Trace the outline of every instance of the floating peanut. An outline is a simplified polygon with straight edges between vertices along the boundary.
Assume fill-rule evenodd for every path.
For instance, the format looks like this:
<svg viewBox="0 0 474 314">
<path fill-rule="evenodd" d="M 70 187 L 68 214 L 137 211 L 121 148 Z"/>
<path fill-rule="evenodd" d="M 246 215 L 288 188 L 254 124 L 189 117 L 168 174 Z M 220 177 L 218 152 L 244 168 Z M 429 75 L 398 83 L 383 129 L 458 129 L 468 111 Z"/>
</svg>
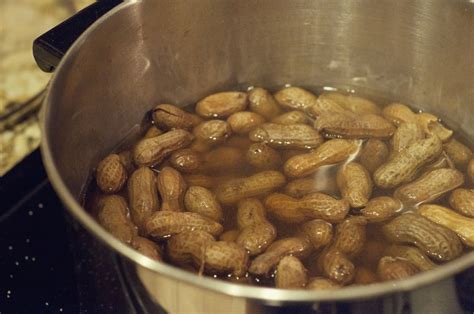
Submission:
<svg viewBox="0 0 474 314">
<path fill-rule="evenodd" d="M 158 164 L 173 152 L 189 145 L 195 136 L 185 130 L 177 129 L 152 138 L 143 139 L 134 147 L 133 156 L 135 164 L 139 166 L 150 166 Z"/>
<path fill-rule="evenodd" d="M 474 183 L 474 159 L 471 159 L 468 164 L 467 167 L 467 174 L 469 179 L 471 183 Z"/>
<path fill-rule="evenodd" d="M 202 165 L 200 169 L 201 170 L 206 173 L 214 174 L 218 173 L 238 170 L 242 170 L 245 166 L 246 159 L 244 153 L 239 149 L 234 147 L 230 147 L 222 146 L 223 147 L 218 147 L 206 153 L 202 159 Z"/>
<path fill-rule="evenodd" d="M 258 169 L 268 170 L 269 169 L 274 169 L 278 167 L 282 164 L 282 159 L 278 152 L 266 144 L 262 143 L 253 143 L 249 148 L 246 154 L 246 159 L 249 164 L 254 167 Z"/>
<path fill-rule="evenodd" d="M 257 87 L 252 89 L 248 92 L 249 106 L 250 110 L 257 113 L 261 115 L 267 119 L 271 119 L 277 116 L 281 113 L 281 109 L 276 101 L 270 93 L 266 90 L 262 88 Z"/>
<path fill-rule="evenodd" d="M 187 189 L 184 199 L 184 203 L 186 208 L 189 212 L 194 212 L 213 220 L 220 223 L 223 219 L 223 211 L 220 205 L 215 198 L 212 192 L 207 189 L 203 187 L 197 186 L 192 186 Z"/>
<path fill-rule="evenodd" d="M 220 241 L 235 242 L 240 233 L 240 230 L 235 229 L 231 229 L 221 234 L 219 238 Z"/>
<path fill-rule="evenodd" d="M 156 126 L 161 129 L 165 130 L 176 129 L 183 129 L 190 130 L 196 126 L 201 123 L 202 119 L 196 115 L 185 111 L 181 109 L 176 106 L 168 104 L 160 104 L 154 108 L 152 112 L 153 120 Z"/>
<path fill-rule="evenodd" d="M 354 113 L 359 114 L 380 114 L 381 112 L 380 108 L 373 102 L 367 99 L 360 97 L 352 95 L 344 95 L 339 93 L 331 92 L 321 94 L 320 98 L 336 101 L 335 102 L 345 109 Z"/>
<path fill-rule="evenodd" d="M 279 151 L 279 152 L 282 158 L 282 161 L 285 162 L 291 158 L 298 155 L 306 154 L 313 151 L 312 149 L 286 149 Z"/>
<path fill-rule="evenodd" d="M 369 172 L 360 164 L 355 162 L 351 162 L 341 166 L 337 174 L 337 184 L 343 198 L 347 200 L 352 207 L 357 208 L 365 206 L 368 202 L 372 193 L 373 185 Z"/>
<path fill-rule="evenodd" d="M 154 172 L 147 167 L 142 167 L 133 172 L 133 173 L 128 181 L 128 196 L 129 200 L 131 217 L 135 224 L 138 226 L 140 233 L 144 233 L 145 223 L 152 213 L 159 210 L 160 205 L 158 197 L 158 192 L 156 186 L 156 180 Z"/>
<path fill-rule="evenodd" d="M 308 116 L 304 113 L 300 111 L 295 110 L 283 114 L 272 119 L 272 123 L 287 125 L 298 124 L 309 124 L 310 120 Z"/>
<path fill-rule="evenodd" d="M 267 275 L 278 263 L 283 257 L 291 255 L 300 258 L 305 258 L 311 253 L 312 249 L 311 244 L 305 239 L 295 237 L 291 237 L 276 241 L 268 247 L 264 253 L 256 257 L 252 262 L 249 268 L 249 272 L 255 275 Z"/>
<path fill-rule="evenodd" d="M 403 209 L 402 203 L 398 200 L 387 196 L 381 196 L 372 199 L 368 202 L 366 206 L 361 210 L 361 214 L 370 222 L 380 222 L 385 221 L 391 218 Z"/>
<path fill-rule="evenodd" d="M 122 163 L 119 155 L 115 154 L 110 154 L 99 163 L 96 173 L 96 179 L 97 185 L 103 192 L 108 193 L 113 193 L 117 192 L 122 189 L 128 177 L 126 168 Z"/>
<path fill-rule="evenodd" d="M 150 126 L 144 135 L 143 138 L 150 138 L 158 136 L 164 133 L 163 132 L 163 131 L 158 128 L 154 125 L 153 125 L 151 126 Z"/>
<path fill-rule="evenodd" d="M 337 102 L 334 100 L 326 96 L 330 94 L 322 94 L 311 107 L 308 108 L 307 111 L 309 115 L 315 118 L 323 114 L 328 113 L 334 112 L 339 113 L 347 113 L 348 110 L 342 106 Z"/>
<path fill-rule="evenodd" d="M 236 276 L 241 276 L 246 273 L 248 265 L 248 256 L 244 248 L 237 244 L 232 242 L 218 241 L 216 242 L 210 242 L 206 244 L 204 255 L 204 266 L 207 271 L 213 273 L 225 274 L 230 273 Z"/>
<path fill-rule="evenodd" d="M 326 141 L 313 152 L 295 156 L 286 161 L 284 165 L 284 171 L 287 176 L 292 177 L 303 177 L 313 173 L 320 167 L 326 165 L 335 164 L 346 160 L 357 151 L 359 145 L 357 141 L 337 139 Z"/>
<path fill-rule="evenodd" d="M 199 154 L 195 151 L 191 149 L 182 149 L 174 152 L 170 157 L 170 162 L 173 167 L 177 170 L 181 172 L 190 173 L 196 172 L 199 168 L 201 164 L 201 158 Z"/>
<path fill-rule="evenodd" d="M 331 224 L 323 220 L 319 219 L 315 219 L 306 223 L 301 226 L 301 232 L 302 236 L 306 237 L 308 241 L 312 244 L 314 249 L 318 249 L 328 244 L 332 240 L 333 234 L 333 229 Z"/>
<path fill-rule="evenodd" d="M 154 242 L 142 237 L 137 236 L 133 239 L 132 246 L 134 248 L 141 253 L 146 256 L 152 259 L 160 261 L 162 260 L 159 246 L 155 243 Z"/>
<path fill-rule="evenodd" d="M 464 177 L 462 173 L 454 169 L 437 169 L 427 173 L 422 176 L 417 180 L 400 187 L 394 192 L 394 197 L 400 200 L 406 206 L 415 206 L 425 202 L 428 202 L 436 199 L 440 197 L 444 194 L 458 187 L 464 183 Z"/>
<path fill-rule="evenodd" d="M 365 218 L 358 216 L 353 216 L 346 219 L 342 222 L 336 226 L 336 230 L 334 238 L 334 248 L 340 252 L 351 258 L 357 256 L 362 250 L 366 242 L 366 227 L 367 221 Z"/>
<path fill-rule="evenodd" d="M 299 110 L 304 111 L 310 107 L 315 103 L 317 99 L 316 95 L 315 95 L 308 91 L 298 87 L 287 87 L 278 91 L 274 96 L 277 102 L 284 108 L 292 110 Z"/>
<path fill-rule="evenodd" d="M 342 285 L 346 285 L 352 282 L 354 278 L 355 272 L 355 266 L 344 254 L 337 250 L 333 248 L 329 248 L 324 251 L 323 252 L 318 259 L 318 264 L 321 271 L 326 277 Z"/>
<path fill-rule="evenodd" d="M 386 238 L 395 243 L 405 243 L 412 244 L 416 246 L 429 256 L 439 261 L 448 261 L 454 259 L 462 253 L 462 245 L 456 234 L 452 231 L 440 225 L 439 225 L 420 215 L 412 213 L 407 213 L 397 217 L 386 224 L 383 228 L 383 232 Z"/>
<path fill-rule="evenodd" d="M 474 247 L 474 219 L 463 216 L 459 214 L 448 208 L 439 205 L 429 204 L 420 206 L 419 211 L 418 209 L 419 214 L 427 218 L 435 223 L 455 232 L 457 234 L 464 244 L 470 247 Z"/>
<path fill-rule="evenodd" d="M 444 150 L 456 166 L 461 169 L 465 168 L 473 156 L 471 149 L 465 145 L 458 141 L 453 139 L 443 145 Z"/>
<path fill-rule="evenodd" d="M 248 98 L 246 93 L 240 92 L 234 92 L 222 92 L 210 95 L 198 102 L 195 109 L 197 114 L 205 118 L 220 118 L 227 117 L 236 112 L 245 110 L 248 104 Z"/>
<path fill-rule="evenodd" d="M 126 201 L 123 197 L 115 195 L 110 195 L 102 198 L 98 204 L 98 213 L 97 215 L 99 223 L 109 232 L 118 239 L 125 243 L 130 244 L 137 234 L 137 230 L 136 228 L 129 218 L 128 207 Z"/>
<path fill-rule="evenodd" d="M 200 266 L 204 260 L 204 252 L 208 243 L 214 242 L 214 237 L 210 234 L 201 230 L 185 230 L 178 234 L 172 236 L 167 243 L 167 256 L 174 262 L 182 265 L 193 262 L 196 266 Z"/>
<path fill-rule="evenodd" d="M 305 195 L 318 191 L 318 187 L 315 181 L 315 179 L 311 178 L 303 178 L 301 179 L 297 179 L 290 182 L 285 186 L 284 193 L 289 195 L 290 196 L 295 198 L 299 198 Z"/>
<path fill-rule="evenodd" d="M 216 178 L 214 177 L 209 176 L 200 174 L 196 174 L 192 175 L 188 175 L 184 177 L 185 181 L 186 181 L 188 186 L 201 186 L 210 189 L 214 188 L 216 184 Z"/>
<path fill-rule="evenodd" d="M 387 257 L 383 257 L 379 262 L 377 270 L 378 277 L 383 281 L 396 280 L 406 278 L 414 275 L 419 272 L 418 268 L 407 260 L 399 258 Z"/>
<path fill-rule="evenodd" d="M 343 200 L 338 200 L 328 195 L 321 193 L 314 193 L 307 195 L 300 199 L 293 198 L 284 194 L 276 193 L 269 195 L 265 200 L 265 205 L 269 213 L 270 213 L 278 219 L 284 222 L 293 223 L 299 223 L 312 218 L 318 218 L 326 220 L 330 222 L 337 222 L 342 220 L 347 214 L 349 210 L 349 205 L 347 201 Z"/>
<path fill-rule="evenodd" d="M 469 217 L 474 218 L 474 190 L 460 188 L 453 191 L 449 199 L 449 204 L 457 211 L 463 215 Z"/>
<path fill-rule="evenodd" d="M 237 225 L 241 230 L 247 227 L 255 224 L 259 224 L 263 223 L 268 222 L 265 215 L 265 209 L 261 201 L 256 198 L 247 198 L 242 200 L 238 203 L 237 210 Z"/>
<path fill-rule="evenodd" d="M 425 138 L 425 134 L 422 128 L 418 123 L 414 122 L 402 122 L 399 126 L 395 132 L 391 140 L 392 148 L 393 153 L 397 153 L 403 150 L 409 146 L 413 143 L 424 138 Z"/>
<path fill-rule="evenodd" d="M 376 274 L 374 273 L 369 269 L 365 267 L 358 267 L 355 274 L 354 281 L 355 284 L 369 284 L 374 283 L 378 281 L 377 278 Z"/>
<path fill-rule="evenodd" d="M 198 141 L 211 145 L 218 144 L 224 142 L 231 135 L 232 131 L 229 124 L 227 122 L 220 120 L 209 120 L 201 123 L 194 128 L 193 133 Z"/>
<path fill-rule="evenodd" d="M 124 151 L 123 151 L 118 154 L 120 161 L 123 165 L 125 168 L 127 172 L 127 174 L 131 174 L 135 169 L 135 166 L 133 160 L 132 152 L 128 150 Z"/>
<path fill-rule="evenodd" d="M 311 290 L 336 290 L 341 288 L 343 287 L 336 282 L 332 280 L 326 278 L 320 277 L 310 278 L 306 286 L 306 289 Z"/>
<path fill-rule="evenodd" d="M 283 186 L 286 181 L 285 177 L 279 172 L 275 171 L 263 171 L 248 177 L 231 180 L 222 184 L 218 187 L 216 192 L 218 200 L 224 204 L 230 204 L 235 203 L 242 199 L 257 196 L 268 193 Z"/>
<path fill-rule="evenodd" d="M 350 138 L 354 139 L 371 138 L 387 138 L 393 135 L 396 129 L 393 124 L 382 117 L 374 114 L 357 115 L 353 114 L 339 113 L 332 112 L 330 113 L 324 113 L 317 118 L 314 125 L 317 130 L 323 133 L 325 137 L 332 138 Z"/>
<path fill-rule="evenodd" d="M 249 133 L 249 138 L 255 142 L 264 142 L 273 147 L 278 148 L 288 148 L 305 149 L 317 147 L 322 143 L 323 139 L 319 133 L 313 127 L 303 124 L 284 125 L 273 123 L 266 123 L 259 126 Z"/>
<path fill-rule="evenodd" d="M 416 141 L 400 152 L 394 155 L 393 158 L 378 168 L 374 174 L 374 181 L 377 186 L 383 188 L 393 188 L 407 181 L 423 166 L 436 159 L 442 153 L 442 144 L 438 137 L 434 136 L 429 138 Z"/>
<path fill-rule="evenodd" d="M 307 271 L 306 269 L 299 259 L 293 256 L 284 256 L 280 261 L 276 269 L 275 281 L 275 285 L 277 288 L 288 289 L 299 289 L 304 288 L 308 280 L 307 275 Z"/>
<path fill-rule="evenodd" d="M 223 229 L 222 225 L 210 219 L 195 213 L 187 212 L 159 211 L 152 214 L 149 218 L 146 224 L 146 230 L 149 235 L 156 238 L 165 238 L 182 232 L 188 230 L 199 230 L 204 231 L 216 236 L 222 233 Z"/>
<path fill-rule="evenodd" d="M 184 194 L 186 190 L 187 186 L 186 182 L 179 172 L 174 169 L 170 167 L 165 167 L 161 169 L 161 170 L 157 178 L 157 188 L 161 196 L 162 202 L 161 210 L 166 211 L 183 211 L 183 202 Z"/>
<path fill-rule="evenodd" d="M 418 123 L 426 134 L 430 136 L 437 136 L 443 142 L 447 142 L 452 136 L 454 132 L 448 129 L 442 125 L 439 121 L 438 117 L 428 113 L 422 113 L 417 114 L 416 118 Z"/>
<path fill-rule="evenodd" d="M 359 156 L 359 160 L 360 164 L 364 166 L 371 174 L 379 167 L 386 162 L 389 156 L 389 150 L 387 146 L 383 141 L 376 139 L 369 139 L 365 144 L 362 149 Z"/>
<path fill-rule="evenodd" d="M 386 119 L 390 121 L 396 125 L 399 125 L 404 122 L 417 122 L 417 118 L 415 113 L 407 106 L 403 104 L 398 103 L 394 103 L 387 106 L 383 109 L 383 115 Z"/>
<path fill-rule="evenodd" d="M 403 245 L 391 245 L 385 250 L 384 255 L 393 257 L 397 258 L 401 258 L 405 259 L 410 262 L 422 271 L 426 271 L 435 268 L 437 265 L 430 260 L 425 254 L 415 247 Z"/>
<path fill-rule="evenodd" d="M 265 122 L 265 118 L 255 112 L 243 111 L 235 113 L 228 117 L 227 122 L 234 133 L 239 134 L 246 134 L 259 125 Z"/>
</svg>

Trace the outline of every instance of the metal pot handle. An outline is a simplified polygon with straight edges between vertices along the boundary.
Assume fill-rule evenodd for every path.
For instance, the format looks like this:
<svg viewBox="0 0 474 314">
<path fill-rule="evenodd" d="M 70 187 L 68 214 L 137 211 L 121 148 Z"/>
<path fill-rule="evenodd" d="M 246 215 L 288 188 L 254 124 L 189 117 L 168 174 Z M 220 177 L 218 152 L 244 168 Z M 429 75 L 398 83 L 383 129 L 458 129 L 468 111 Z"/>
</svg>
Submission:
<svg viewBox="0 0 474 314">
<path fill-rule="evenodd" d="M 46 72 L 53 72 L 64 55 L 69 48 L 80 35 L 99 18 L 123 1 L 121 0 L 101 0 L 94 3 L 85 8 L 52 29 L 43 34 L 34 40 L 33 45 L 33 54 L 36 62 L 40 69 Z"/>
</svg>

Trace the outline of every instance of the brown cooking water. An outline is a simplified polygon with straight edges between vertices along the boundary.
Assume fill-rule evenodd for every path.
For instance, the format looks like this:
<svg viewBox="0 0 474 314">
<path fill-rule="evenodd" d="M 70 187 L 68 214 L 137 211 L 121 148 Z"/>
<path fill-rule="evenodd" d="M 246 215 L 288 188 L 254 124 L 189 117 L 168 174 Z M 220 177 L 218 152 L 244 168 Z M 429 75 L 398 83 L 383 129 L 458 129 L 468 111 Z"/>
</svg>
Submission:
<svg viewBox="0 0 474 314">
<path fill-rule="evenodd" d="M 352 260 L 356 268 L 363 266 L 376 274 L 378 261 L 383 255 L 383 249 L 391 244 L 384 237 L 381 231 L 382 223 L 369 223 L 366 228 L 367 242 L 361 254 Z M 348 161 L 339 164 L 322 167 L 313 175 L 320 191 L 337 198 L 341 198 L 335 182 L 335 175 L 339 167 Z M 366 98 L 376 102 L 382 108 L 386 105 L 395 102 L 390 97 L 368 90 L 362 92 L 347 88 L 320 87 L 310 88 L 302 86 L 306 89 L 313 92 L 317 95 L 323 92 L 336 91 L 347 94 L 352 94 Z M 132 130 L 129 136 L 121 141 L 112 152 L 117 153 L 131 149 L 134 145 L 152 125 L 151 115 L 149 111 L 139 127 Z M 104 194 L 97 186 L 91 171 L 91 175 L 82 198 L 84 206 L 93 216 L 97 218 L 96 207 L 97 202 Z M 268 278 L 258 277 L 248 274 L 243 278 L 236 278 L 230 275 L 211 275 L 212 277 L 230 281 L 261 286 L 274 286 L 273 278 L 274 272 Z M 298 229 L 298 224 L 287 224 L 274 219 L 270 214 L 267 218 L 277 230 L 277 236 L 276 240 L 295 235 Z M 223 206 L 224 214 L 224 232 L 236 228 L 236 206 Z M 315 276 L 322 276 L 317 267 L 317 258 L 323 249 L 314 252 L 308 257 L 302 261 L 308 270 L 308 278 Z M 231 171 L 218 173 L 222 176 L 247 176 L 255 172 L 250 166 L 237 172 Z M 454 138 L 471 148 L 473 147 L 461 130 L 457 130 L 444 121 L 442 122 L 455 131 Z M 391 196 L 394 190 L 384 190 L 374 186 L 371 198 L 384 195 Z M 448 201 L 449 192 L 435 203 L 449 207 Z M 192 265 L 182 266 L 180 267 L 192 272 L 198 273 L 200 269 Z M 123 188 L 118 194 L 124 197 L 128 200 L 127 189 Z M 194 104 L 182 108 L 193 113 Z M 166 239 L 156 242 L 165 249 Z M 155 172 L 159 173 L 161 165 L 152 168 Z M 174 264 L 164 255 L 163 260 L 170 264 Z M 358 210 L 352 208 L 350 214 L 357 214 Z M 422 112 L 415 107 L 411 106 L 414 112 Z M 357 160 L 358 154 L 356 154 L 349 159 Z M 463 187 L 472 188 L 469 183 L 465 183 Z M 242 149 L 244 156 L 247 148 Z M 240 87 L 232 90 L 242 90 Z M 365 142 L 361 140 L 361 147 Z M 385 144 L 390 144 L 388 139 Z M 464 246 L 465 251 L 469 250 Z M 264 200 L 264 196 L 259 199 Z"/>
</svg>

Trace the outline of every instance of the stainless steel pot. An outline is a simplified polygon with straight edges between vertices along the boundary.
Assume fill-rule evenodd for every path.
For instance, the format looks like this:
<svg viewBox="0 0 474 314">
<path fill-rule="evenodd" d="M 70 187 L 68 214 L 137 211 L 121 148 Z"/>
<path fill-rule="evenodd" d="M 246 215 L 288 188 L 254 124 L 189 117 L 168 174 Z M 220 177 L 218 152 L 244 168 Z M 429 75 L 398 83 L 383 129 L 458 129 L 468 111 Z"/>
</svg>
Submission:
<svg viewBox="0 0 474 314">
<path fill-rule="evenodd" d="M 49 87 L 44 105 L 42 124 L 44 133 L 42 152 L 48 174 L 58 194 L 71 213 L 92 233 L 135 264 L 140 278 L 152 297 L 169 311 L 184 311 L 188 309 L 245 312 L 257 311 L 258 304 L 282 305 L 296 303 L 312 304 L 324 301 L 360 300 L 413 289 L 442 280 L 474 264 L 474 251 L 443 266 L 402 281 L 383 283 L 328 292 L 292 291 L 243 286 L 198 276 L 168 265 L 150 260 L 112 237 L 81 206 L 81 196 L 91 168 L 122 139 L 135 131 L 145 112 L 160 101 L 184 105 L 191 103 L 212 92 L 251 85 L 278 87 L 290 82 L 295 85 L 348 87 L 367 93 L 375 92 L 389 98 L 412 104 L 444 117 L 450 126 L 463 131 L 470 139 L 474 137 L 474 0 L 405 0 L 401 1 L 381 0 L 348 1 L 340 0 L 292 0 L 226 1 L 144 0 L 122 3 L 97 21 L 74 44 L 63 58 Z"/>
</svg>

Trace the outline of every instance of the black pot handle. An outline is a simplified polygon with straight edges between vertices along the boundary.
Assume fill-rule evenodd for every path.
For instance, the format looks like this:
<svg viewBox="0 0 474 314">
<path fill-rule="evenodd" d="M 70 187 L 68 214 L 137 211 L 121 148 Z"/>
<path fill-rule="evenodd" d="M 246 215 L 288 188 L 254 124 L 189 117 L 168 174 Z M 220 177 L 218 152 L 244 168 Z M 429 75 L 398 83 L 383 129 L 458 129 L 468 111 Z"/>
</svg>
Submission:
<svg viewBox="0 0 474 314">
<path fill-rule="evenodd" d="M 40 69 L 46 72 L 53 72 L 64 55 L 69 48 L 80 35 L 99 18 L 117 5 L 123 0 L 102 0 L 94 3 L 80 11 L 71 17 L 47 32 L 36 38 L 33 44 L 33 54 L 36 62 Z"/>
</svg>

